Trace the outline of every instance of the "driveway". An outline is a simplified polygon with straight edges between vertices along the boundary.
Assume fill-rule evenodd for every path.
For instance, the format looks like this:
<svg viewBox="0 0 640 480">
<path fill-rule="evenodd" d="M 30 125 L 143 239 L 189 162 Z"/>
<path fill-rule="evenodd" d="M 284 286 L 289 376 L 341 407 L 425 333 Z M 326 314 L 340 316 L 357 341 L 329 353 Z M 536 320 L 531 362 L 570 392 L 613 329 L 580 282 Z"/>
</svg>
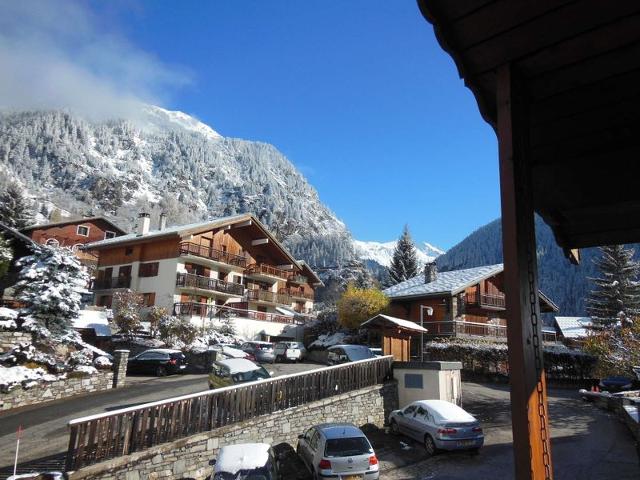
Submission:
<svg viewBox="0 0 640 480">
<path fill-rule="evenodd" d="M 186 374 L 165 377 L 127 376 L 127 386 L 95 393 L 22 408 L 14 411 L 0 413 L 0 478 L 6 478 L 9 466 L 13 464 L 15 449 L 15 432 L 20 424 L 24 429 L 20 450 L 20 463 L 28 463 L 25 473 L 34 468 L 60 468 L 67 448 L 68 436 L 67 423 L 72 419 L 178 396 L 199 392 L 208 389 L 207 376 Z M 266 370 L 274 372 L 274 376 L 300 372 L 321 367 L 321 365 L 305 363 L 297 364 L 290 363 L 284 364 L 264 364 Z"/>
</svg>

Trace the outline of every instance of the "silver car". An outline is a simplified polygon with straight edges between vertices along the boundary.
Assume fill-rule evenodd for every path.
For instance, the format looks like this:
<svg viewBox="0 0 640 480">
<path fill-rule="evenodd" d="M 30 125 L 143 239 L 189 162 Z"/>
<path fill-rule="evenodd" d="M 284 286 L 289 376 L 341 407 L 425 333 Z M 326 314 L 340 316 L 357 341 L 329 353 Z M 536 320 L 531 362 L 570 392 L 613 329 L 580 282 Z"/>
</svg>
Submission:
<svg viewBox="0 0 640 480">
<path fill-rule="evenodd" d="M 377 480 L 379 476 L 379 469 L 378 460 L 369 441 L 362 431 L 352 424 L 344 423 L 328 423 L 315 426 L 306 431 L 304 435 L 300 435 L 297 447 L 297 452 L 310 470 L 316 480 L 322 478 L 332 478 L 338 480 Z"/>
<path fill-rule="evenodd" d="M 252 354 L 255 358 L 256 361 L 263 363 L 272 363 L 275 358 L 273 349 L 274 345 L 270 342 L 258 341 L 250 341 L 243 344 L 240 348 L 245 352 Z"/>
<path fill-rule="evenodd" d="M 424 444 L 427 453 L 430 457 L 439 450 L 448 450 L 469 449 L 477 451 L 483 446 L 484 440 L 483 431 L 478 421 L 471 415 L 461 408 L 454 404 L 443 400 L 420 400 L 412 403 L 403 409 L 391 412 L 389 420 L 392 432 L 396 434 L 404 434 Z"/>
</svg>

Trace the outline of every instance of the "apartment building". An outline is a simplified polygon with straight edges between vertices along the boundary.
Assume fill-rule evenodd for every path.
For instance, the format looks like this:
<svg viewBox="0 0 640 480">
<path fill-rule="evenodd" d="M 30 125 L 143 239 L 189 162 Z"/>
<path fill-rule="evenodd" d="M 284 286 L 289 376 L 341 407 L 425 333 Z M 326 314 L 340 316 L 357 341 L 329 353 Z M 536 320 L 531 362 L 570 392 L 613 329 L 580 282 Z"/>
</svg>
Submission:
<svg viewBox="0 0 640 480">
<path fill-rule="evenodd" d="M 200 326 L 228 315 L 259 321 L 286 324 L 298 323 L 313 311 L 314 289 L 322 284 L 317 275 L 303 262 L 297 261 L 257 218 L 249 213 L 186 225 L 167 227 L 165 217 L 161 216 L 157 229 L 151 231 L 149 214 L 140 214 L 136 233 L 90 243 L 85 247 L 99 254 L 97 275 L 92 287 L 97 305 L 111 307 L 113 294 L 120 289 L 130 289 L 142 294 L 146 306 L 160 306 L 175 314 L 187 317 Z"/>
</svg>

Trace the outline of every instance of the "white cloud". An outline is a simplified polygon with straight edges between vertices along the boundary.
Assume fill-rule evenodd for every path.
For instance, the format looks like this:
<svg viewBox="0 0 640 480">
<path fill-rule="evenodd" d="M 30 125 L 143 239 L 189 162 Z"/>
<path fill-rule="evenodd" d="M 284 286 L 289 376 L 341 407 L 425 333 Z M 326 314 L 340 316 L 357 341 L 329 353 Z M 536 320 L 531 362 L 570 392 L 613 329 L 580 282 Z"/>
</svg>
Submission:
<svg viewBox="0 0 640 480">
<path fill-rule="evenodd" d="M 20 0 L 21 1 L 0 1 L 0 108 L 19 109 L 38 109 L 65 108 L 96 118 L 124 116 L 130 117 L 139 111 L 140 102 L 162 104 L 173 89 L 190 84 L 190 76 L 183 68 L 167 66 L 150 54 L 137 48 L 115 32 L 105 28 L 85 4 L 70 1 Z"/>
</svg>

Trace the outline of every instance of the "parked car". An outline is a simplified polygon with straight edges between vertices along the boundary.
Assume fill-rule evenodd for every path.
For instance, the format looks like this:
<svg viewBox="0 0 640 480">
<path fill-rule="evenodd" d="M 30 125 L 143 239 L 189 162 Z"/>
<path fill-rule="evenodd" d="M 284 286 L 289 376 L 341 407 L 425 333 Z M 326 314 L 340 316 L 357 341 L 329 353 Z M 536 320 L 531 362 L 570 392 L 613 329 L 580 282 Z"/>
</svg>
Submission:
<svg viewBox="0 0 640 480">
<path fill-rule="evenodd" d="M 379 479 L 379 466 L 377 457 L 369 441 L 363 432 L 354 425 L 346 423 L 328 423 L 312 427 L 303 434 L 298 437 L 297 451 L 300 456 L 315 478 L 322 478 L 375 480 Z"/>
<path fill-rule="evenodd" d="M 412 403 L 403 409 L 391 412 L 389 419 L 391 430 L 394 434 L 404 434 L 424 444 L 426 452 L 430 456 L 434 454 L 439 450 L 449 450 L 468 449 L 477 451 L 483 446 L 484 440 L 483 431 L 479 423 L 475 418 L 460 407 L 452 403 L 441 400 L 420 400 Z"/>
<path fill-rule="evenodd" d="M 602 390 L 614 393 L 615 392 L 627 391 L 632 389 L 634 385 L 634 379 L 629 377 L 619 376 L 611 376 L 601 380 L 598 387 Z"/>
<path fill-rule="evenodd" d="M 267 362 L 272 363 L 274 360 L 273 344 L 269 342 L 257 341 L 251 341 L 243 344 L 241 347 L 242 350 L 253 355 L 258 362 Z"/>
<path fill-rule="evenodd" d="M 224 358 L 245 358 L 252 361 L 256 360 L 254 355 L 244 351 L 234 346 L 226 344 L 215 344 L 217 345 L 210 346 L 209 349 L 217 351 L 221 353 Z"/>
<path fill-rule="evenodd" d="M 301 342 L 278 342 L 274 348 L 274 362 L 283 361 L 292 361 L 297 362 L 302 360 L 306 354 L 306 350 L 304 346 Z"/>
<path fill-rule="evenodd" d="M 379 347 L 369 347 L 369 348 L 373 354 L 377 357 L 383 356 L 383 349 Z"/>
<path fill-rule="evenodd" d="M 246 444 L 240 444 L 224 446 L 219 450 L 218 457 L 209 463 L 215 467 L 210 480 L 278 480 L 278 465 L 272 449 L 268 444 L 260 443 L 248 443 Z"/>
<path fill-rule="evenodd" d="M 179 350 L 167 349 L 149 349 L 133 357 L 128 360 L 127 373 L 141 373 L 154 374 L 158 376 L 163 376 L 171 374 L 182 373 L 186 370 L 187 364 L 185 355 Z"/>
<path fill-rule="evenodd" d="M 271 373 L 261 366 L 247 359 L 241 358 L 231 358 L 222 360 L 215 362 L 208 377 L 209 389 L 219 388 L 235 384 L 244 383 L 262 379 L 266 379 L 271 377 Z"/>
<path fill-rule="evenodd" d="M 335 345 L 328 348 L 328 354 L 327 361 L 328 365 L 335 365 L 350 362 L 367 359 L 375 358 L 376 356 L 368 347 L 360 345 Z"/>
</svg>

